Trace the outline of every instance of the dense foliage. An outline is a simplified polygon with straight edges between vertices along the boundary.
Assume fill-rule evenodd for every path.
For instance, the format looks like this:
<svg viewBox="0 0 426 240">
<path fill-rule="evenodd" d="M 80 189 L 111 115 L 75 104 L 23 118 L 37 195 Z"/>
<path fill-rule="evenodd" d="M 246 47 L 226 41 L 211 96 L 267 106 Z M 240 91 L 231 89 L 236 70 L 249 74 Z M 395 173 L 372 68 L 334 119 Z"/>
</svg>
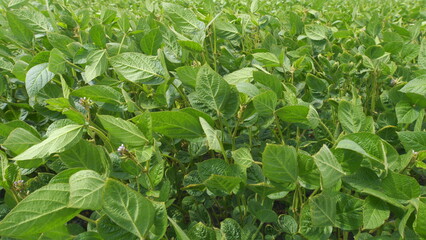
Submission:
<svg viewBox="0 0 426 240">
<path fill-rule="evenodd" d="M 6 239 L 328 239 L 426 239 L 426 121 L 426 2 L 413 0 L 305 1 L 212 1 L 133 1 L 1 0 L 0 24 L 0 239 Z"/>
</svg>

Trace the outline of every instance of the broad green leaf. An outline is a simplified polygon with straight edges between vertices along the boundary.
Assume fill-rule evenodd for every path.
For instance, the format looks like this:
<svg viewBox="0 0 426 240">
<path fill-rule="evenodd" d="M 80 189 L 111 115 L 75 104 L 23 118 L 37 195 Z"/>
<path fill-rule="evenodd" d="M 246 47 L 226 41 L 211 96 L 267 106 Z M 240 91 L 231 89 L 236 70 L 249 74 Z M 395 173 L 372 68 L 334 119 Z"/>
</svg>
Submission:
<svg viewBox="0 0 426 240">
<path fill-rule="evenodd" d="M 294 234 L 297 232 L 298 228 L 298 224 L 294 218 L 292 216 L 288 215 L 282 215 L 278 216 L 278 224 L 283 231 L 289 234 Z"/>
<path fill-rule="evenodd" d="M 306 77 L 306 83 L 311 90 L 315 92 L 325 92 L 327 89 L 329 85 L 327 81 L 312 74 L 308 73 Z"/>
<path fill-rule="evenodd" d="M 421 192 L 421 189 L 419 184 L 415 178 L 401 174 L 395 173 L 391 171 L 382 181 L 382 184 L 381 184 L 385 194 L 393 198 L 403 200 L 408 200 L 419 197 Z"/>
<path fill-rule="evenodd" d="M 406 151 L 412 150 L 417 151 L 417 152 L 426 150 L 426 132 L 418 132 L 404 131 L 400 131 L 402 132 L 397 132 L 398 136 Z"/>
<path fill-rule="evenodd" d="M 278 98 L 281 98 L 283 94 L 283 89 L 282 82 L 274 75 L 269 74 L 261 71 L 256 71 L 254 72 L 253 73 L 253 77 L 255 81 L 263 85 L 267 88 L 275 92 Z"/>
<path fill-rule="evenodd" d="M 34 145 L 39 143 L 41 140 L 30 132 L 22 128 L 15 128 L 9 135 L 7 139 L 3 142 L 3 146 L 15 154 L 19 154 L 23 152 L 30 147 Z"/>
<path fill-rule="evenodd" d="M 73 55 L 69 50 L 67 46 L 72 43 L 74 43 L 74 40 L 66 36 L 56 32 L 48 32 L 47 34 L 47 38 L 49 42 L 53 47 L 58 49 L 69 57 L 73 57 Z"/>
<path fill-rule="evenodd" d="M 115 180 L 109 179 L 106 182 L 102 199 L 102 208 L 112 221 L 124 229 L 132 233 L 141 239 L 145 237 L 148 231 L 153 224 L 155 211 L 152 203 L 140 194 L 127 186 Z"/>
<path fill-rule="evenodd" d="M 100 121 L 106 130 L 115 138 L 119 140 L 123 143 L 132 146 L 142 146 L 148 141 L 144 134 L 139 130 L 137 126 L 130 122 L 122 119 L 107 115 L 98 115 Z"/>
<path fill-rule="evenodd" d="M 163 83 L 165 79 L 164 70 L 162 66 L 160 61 L 154 56 L 148 56 L 140 53 L 132 52 L 126 52 L 113 57 L 109 60 L 114 69 L 117 73 L 121 75 L 128 80 L 134 82 L 146 84 L 152 84 L 157 85 Z"/>
<path fill-rule="evenodd" d="M 91 52 L 90 52 L 87 58 L 87 65 L 86 65 L 84 74 L 85 78 L 85 82 L 88 83 L 91 81 L 95 78 L 103 74 L 107 69 L 108 64 L 107 61 L 107 54 L 106 50 L 96 50 Z"/>
<path fill-rule="evenodd" d="M 280 63 L 278 59 L 273 53 L 267 52 L 258 52 L 260 53 L 256 53 L 252 54 L 254 59 L 262 64 L 263 67 L 276 67 L 280 66 Z"/>
<path fill-rule="evenodd" d="M 101 210 L 103 188 L 105 184 L 105 180 L 97 173 L 91 170 L 82 170 L 72 175 L 69 180 L 70 190 L 70 196 L 68 206 L 72 208 L 88 209 L 95 210 Z"/>
<path fill-rule="evenodd" d="M 66 72 L 66 62 L 65 55 L 59 50 L 55 48 L 50 51 L 48 70 L 51 72 L 55 74 L 62 74 Z"/>
<path fill-rule="evenodd" d="M 230 85 L 218 74 L 211 69 L 208 65 L 204 65 L 199 71 L 197 75 L 197 79 L 195 91 L 188 96 L 193 107 L 205 112 L 209 114 L 214 117 L 221 116 L 229 118 L 235 114 L 238 109 L 239 105 L 239 97 L 238 92 L 235 87 Z"/>
<path fill-rule="evenodd" d="M 252 166 L 253 162 L 254 162 L 251 154 L 249 149 L 247 148 L 239 148 L 239 149 L 232 151 L 232 156 L 234 160 L 235 164 L 236 164 L 243 167 L 244 168 L 248 168 Z"/>
<path fill-rule="evenodd" d="M 377 228 L 383 224 L 389 217 L 390 213 L 388 205 L 383 201 L 377 198 L 370 196 L 368 196 L 364 202 L 363 213 L 363 228 L 366 229 L 373 229 Z"/>
<path fill-rule="evenodd" d="M 220 230 L 222 234 L 225 238 L 227 240 L 238 240 L 242 238 L 242 231 L 241 227 L 236 220 L 235 220 L 231 218 L 225 218 L 220 224 Z"/>
<path fill-rule="evenodd" d="M 89 33 L 90 38 L 95 45 L 100 48 L 104 48 L 106 43 L 105 33 L 104 26 L 103 26 L 99 24 L 91 27 Z"/>
<path fill-rule="evenodd" d="M 113 222 L 106 214 L 99 219 L 97 220 L 96 229 L 103 239 L 120 239 L 135 240 L 138 238 L 137 237 L 128 231 L 127 231 Z"/>
<path fill-rule="evenodd" d="M 54 73 L 50 72 L 48 69 L 48 63 L 42 63 L 33 67 L 27 72 L 25 80 L 25 86 L 28 94 L 30 98 L 34 98 L 39 91 L 51 80 L 53 79 L 54 75 Z"/>
<path fill-rule="evenodd" d="M 166 232 L 169 226 L 168 223 L 167 215 L 167 211 L 165 203 L 161 202 L 152 202 L 155 209 L 155 214 L 153 226 L 151 228 L 149 234 L 149 239 L 158 240 L 163 239 Z M 162 200 L 157 200 L 160 201 Z"/>
<path fill-rule="evenodd" d="M 158 29 L 153 29 L 141 38 L 140 42 L 140 46 L 143 52 L 148 55 L 155 55 L 157 54 L 157 50 L 161 47 L 162 42 L 162 38 L 161 31 L 157 28 Z"/>
<path fill-rule="evenodd" d="M 343 182 L 344 182 L 352 188 L 360 192 L 365 193 L 378 198 L 386 202 L 399 208 L 404 208 L 404 206 L 395 199 L 386 195 L 382 189 L 381 182 L 379 178 L 374 171 L 368 168 L 360 168 L 357 172 L 351 175 L 343 176 L 342 178 Z"/>
<path fill-rule="evenodd" d="M 294 147 L 289 146 L 277 145 L 268 144 L 265 149 L 262 155 L 263 169 L 264 175 L 272 181 L 279 183 L 293 183 L 297 181 L 298 171 L 297 153 Z"/>
<path fill-rule="evenodd" d="M 354 104 L 354 103 L 343 100 L 339 102 L 338 113 L 338 119 L 346 133 L 355 133 L 359 132 L 362 128 L 363 123 L 365 119 L 366 118 L 364 113 L 363 112 L 362 106 Z"/>
<path fill-rule="evenodd" d="M 330 30 L 328 27 L 321 25 L 315 24 L 305 25 L 305 33 L 309 39 L 310 38 L 312 40 L 317 40 L 315 41 L 327 39 L 330 34 Z"/>
<path fill-rule="evenodd" d="M 52 25 L 46 17 L 42 13 L 31 8 L 22 8 L 12 12 L 16 15 L 17 19 L 18 18 L 30 29 L 35 32 L 39 33 L 43 33 L 52 31 L 53 29 Z"/>
<path fill-rule="evenodd" d="M 211 175 L 219 175 L 226 176 L 230 168 L 229 164 L 224 160 L 223 159 L 219 159 L 213 158 L 215 159 L 208 159 L 196 164 L 197 165 L 197 169 L 200 180 L 203 181 L 207 180 Z"/>
<path fill-rule="evenodd" d="M 404 93 L 410 98 L 413 103 L 420 106 L 421 107 L 426 107 L 426 75 L 425 75 L 418 77 L 408 82 L 404 87 L 399 90 L 400 91 Z"/>
<path fill-rule="evenodd" d="M 398 102 L 395 107 L 396 116 L 399 124 L 410 124 L 416 120 L 418 118 L 419 114 L 419 110 L 414 107 L 409 103 L 408 102 L 400 101 L 402 102 Z"/>
<path fill-rule="evenodd" d="M 23 236 L 45 232 L 55 227 L 66 223 L 79 213 L 82 210 L 78 209 L 68 208 L 69 190 L 69 185 L 67 184 L 57 183 L 59 184 L 50 184 L 37 190 L 16 205 L 0 223 L 0 235 L 4 237 L 10 237 L 19 238 Z"/>
<path fill-rule="evenodd" d="M 210 191 L 214 192 L 219 191 L 224 192 L 227 194 L 231 194 L 234 189 L 238 186 L 242 180 L 242 179 L 238 177 L 228 176 L 212 175 L 205 181 L 204 182 L 205 185 Z"/>
<path fill-rule="evenodd" d="M 196 84 L 196 80 L 199 69 L 199 67 L 185 66 L 183 66 L 176 69 L 176 73 L 179 79 L 183 84 L 185 87 L 189 87 L 191 89 L 195 89 Z"/>
<path fill-rule="evenodd" d="M 419 204 L 418 210 L 417 210 L 415 222 L 414 221 L 413 227 L 415 231 L 420 237 L 425 238 L 426 238 L 426 203 L 420 201 Z"/>
<path fill-rule="evenodd" d="M 235 84 L 246 82 L 251 82 L 253 79 L 253 72 L 256 71 L 256 68 L 243 68 L 228 74 L 223 77 L 224 80 L 230 84 L 237 85 Z"/>
<path fill-rule="evenodd" d="M 27 27 L 24 22 L 26 22 L 20 19 L 11 11 L 7 11 L 6 14 L 7 20 L 9 24 L 11 30 L 16 39 L 22 43 L 26 46 L 31 46 L 31 44 L 33 40 L 34 35 L 30 28 Z"/>
<path fill-rule="evenodd" d="M 393 147 L 388 143 L 384 141 L 378 136 L 374 134 L 370 133 L 352 133 L 354 134 L 349 134 L 341 138 L 336 147 L 337 148 L 345 149 L 357 152 L 371 160 L 375 167 L 386 169 L 388 168 L 393 169 L 398 167 L 399 155 Z"/>
<path fill-rule="evenodd" d="M 179 111 L 162 111 L 160 112 L 152 112 L 151 114 L 153 129 L 156 132 L 172 138 L 181 138 L 188 139 L 201 137 L 203 134 L 203 130 L 198 120 L 198 117 L 185 112 Z"/>
<path fill-rule="evenodd" d="M 332 226 L 322 227 L 317 227 L 313 225 L 312 219 L 312 215 L 310 201 L 307 201 L 303 206 L 301 212 L 300 224 L 300 228 L 299 230 L 302 235 L 308 239 L 319 239 L 324 240 L 329 239 L 330 236 L 332 232 Z"/>
<path fill-rule="evenodd" d="M 326 193 L 324 192 L 309 199 L 310 210 L 312 222 L 313 226 L 319 227 L 334 226 L 337 220 L 336 212 L 337 196 L 333 193 Z"/>
<path fill-rule="evenodd" d="M 70 94 L 81 98 L 85 97 L 90 99 L 94 101 L 96 101 L 114 104 L 118 105 L 122 105 L 124 101 L 123 102 L 123 98 L 122 94 L 113 88 L 105 85 L 90 85 L 92 86 L 87 86 L 79 88 L 75 90 Z"/>
<path fill-rule="evenodd" d="M 177 31 L 187 36 L 192 37 L 192 39 L 198 42 L 202 42 L 204 36 L 205 24 L 197 19 L 197 16 L 189 9 L 176 4 L 170 3 L 163 3 L 162 5 L 165 12 L 172 22 L 173 26 L 175 27 Z"/>
<path fill-rule="evenodd" d="M 347 194 L 339 193 L 337 202 L 336 211 L 336 216 L 335 227 L 345 230 L 354 230 L 358 229 L 362 226 L 363 222 L 363 205 L 364 201 L 360 199 Z"/>
<path fill-rule="evenodd" d="M 67 166 L 71 168 L 83 168 L 95 171 L 99 173 L 104 173 L 108 165 L 110 165 L 108 155 L 107 157 L 103 147 L 96 145 L 85 140 L 81 140 L 75 145 L 69 149 L 59 154 L 60 160 Z"/>
<path fill-rule="evenodd" d="M 333 189 L 340 180 L 341 177 L 345 175 L 345 173 L 336 158 L 326 145 L 323 145 L 319 152 L 314 155 L 314 160 L 320 172 L 321 176 L 321 184 L 323 189 Z"/>
<path fill-rule="evenodd" d="M 80 140 L 83 133 L 83 129 L 81 125 L 76 125 L 72 124 L 58 129 L 54 131 L 50 134 L 48 138 L 37 144 L 31 147 L 25 151 L 14 158 L 14 160 L 28 160 L 46 157 L 53 153 L 59 153 L 64 151 L 70 148 L 74 145 Z"/>
<path fill-rule="evenodd" d="M 240 34 L 236 26 L 232 23 L 225 20 L 218 20 L 220 21 L 216 21 L 214 25 L 217 35 L 218 36 L 221 38 L 227 39 L 230 40 L 235 40 L 239 38 Z"/>
<path fill-rule="evenodd" d="M 271 117 L 275 113 L 275 109 L 277 104 L 277 97 L 276 95 L 273 91 L 269 90 L 260 94 L 253 98 L 253 103 L 255 108 L 260 116 Z"/>
<path fill-rule="evenodd" d="M 276 111 L 276 115 L 283 121 L 291 123 L 298 123 L 306 125 L 311 127 L 312 128 L 316 128 L 319 124 L 319 117 L 317 112 L 314 108 L 310 106 L 298 105 L 294 105 L 290 106 L 285 106 L 281 108 Z"/>
<path fill-rule="evenodd" d="M 221 146 L 222 132 L 211 127 L 210 125 L 204 118 L 200 117 L 199 116 L 199 121 L 203 130 L 206 135 L 207 141 L 209 148 L 209 149 L 214 150 L 218 152 L 221 152 L 222 148 Z"/>
</svg>

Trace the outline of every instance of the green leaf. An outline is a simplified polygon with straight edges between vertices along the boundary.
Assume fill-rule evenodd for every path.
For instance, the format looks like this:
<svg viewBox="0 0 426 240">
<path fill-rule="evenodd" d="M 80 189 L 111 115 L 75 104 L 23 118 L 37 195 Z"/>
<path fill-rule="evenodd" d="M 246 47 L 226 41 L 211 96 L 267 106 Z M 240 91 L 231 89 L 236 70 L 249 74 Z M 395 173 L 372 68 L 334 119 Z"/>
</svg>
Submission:
<svg viewBox="0 0 426 240">
<path fill-rule="evenodd" d="M 260 71 L 256 71 L 254 72 L 253 73 L 253 77 L 255 81 L 263 85 L 267 88 L 275 92 L 278 98 L 281 98 L 283 94 L 283 89 L 282 82 L 274 75 L 270 74 Z"/>
<path fill-rule="evenodd" d="M 115 180 L 107 179 L 102 200 L 102 208 L 112 221 L 124 229 L 132 233 L 141 239 L 145 237 L 153 223 L 155 210 L 151 202 L 145 198 L 139 193 L 133 190 L 127 186 Z"/>
<path fill-rule="evenodd" d="M 346 133 L 356 133 L 360 131 L 365 120 L 365 115 L 363 112 L 362 106 L 343 100 L 339 102 L 338 113 L 338 119 Z"/>
<path fill-rule="evenodd" d="M 253 81 L 253 72 L 257 70 L 256 68 L 252 68 L 246 67 L 248 68 L 243 68 L 228 74 L 222 78 L 230 84 L 237 85 L 235 84 L 246 82 L 251 82 L 252 79 Z"/>
<path fill-rule="evenodd" d="M 306 77 L 306 83 L 311 90 L 315 92 L 325 92 L 328 88 L 329 85 L 327 81 L 312 74 L 308 73 Z"/>
<path fill-rule="evenodd" d="M 417 152 L 426 150 L 426 132 L 418 132 L 404 131 L 400 131 L 402 132 L 397 132 L 398 136 L 406 151 L 412 150 L 417 151 Z"/>
<path fill-rule="evenodd" d="M 225 218 L 220 224 L 220 230 L 222 234 L 226 240 L 237 240 L 242 239 L 242 231 L 241 227 L 236 220 L 235 220 L 231 218 Z"/>
<path fill-rule="evenodd" d="M 183 84 L 184 86 L 189 88 L 191 89 L 195 89 L 196 84 L 196 80 L 198 72 L 200 68 L 198 67 L 187 66 L 183 66 L 176 69 L 176 73 L 179 79 Z"/>
<path fill-rule="evenodd" d="M 110 161 L 108 157 L 105 152 L 104 147 L 96 145 L 85 140 L 81 140 L 75 145 L 69 149 L 59 154 L 60 160 L 67 166 L 71 168 L 83 168 L 95 171 L 99 173 L 104 173 L 109 165 L 110 165 Z"/>
<path fill-rule="evenodd" d="M 363 213 L 363 228 L 366 229 L 375 229 L 379 227 L 389 218 L 390 214 L 389 208 L 387 204 L 381 200 L 377 198 L 370 196 L 368 196 L 364 202 Z"/>
<path fill-rule="evenodd" d="M 52 31 L 53 29 L 52 25 L 49 21 L 42 13 L 31 8 L 21 8 L 23 9 L 18 9 L 14 11 L 15 16 L 18 18 L 30 29 L 35 32 L 39 33 L 43 33 Z"/>
<path fill-rule="evenodd" d="M 321 176 L 321 184 L 323 189 L 333 189 L 340 180 L 341 177 L 345 175 L 345 173 L 336 158 L 326 145 L 323 145 L 319 152 L 314 155 L 314 160 L 320 172 Z"/>
<path fill-rule="evenodd" d="M 276 56 L 272 53 L 268 52 L 258 52 L 260 53 L 256 53 L 252 54 L 254 59 L 262 64 L 263 67 L 276 67 L 280 66 L 280 62 Z"/>
<path fill-rule="evenodd" d="M 372 163 L 376 167 L 384 169 L 397 167 L 399 159 L 399 155 L 396 151 L 390 144 L 383 140 L 378 136 L 374 134 L 370 133 L 352 133 L 354 134 L 349 134 L 341 138 L 336 147 L 337 148 L 345 149 L 357 152 L 371 160 L 373 160 Z"/>
<path fill-rule="evenodd" d="M 166 14 L 170 19 L 173 25 L 177 31 L 185 35 L 190 37 L 194 40 L 201 43 L 204 38 L 205 24 L 197 19 L 197 16 L 189 9 L 176 4 L 170 3 L 163 3 L 162 5 L 164 10 Z"/>
<path fill-rule="evenodd" d="M 314 108 L 310 106 L 298 105 L 294 105 L 290 106 L 285 106 L 281 108 L 276 111 L 276 115 L 283 121 L 291 123 L 298 123 L 306 125 L 311 127 L 312 128 L 316 128 L 319 124 L 319 117 L 317 112 Z"/>
<path fill-rule="evenodd" d="M 66 72 L 66 62 L 65 55 L 59 50 L 55 48 L 50 51 L 48 70 L 51 72 L 55 74 L 62 74 Z"/>
<path fill-rule="evenodd" d="M 9 135 L 7 139 L 3 142 L 3 146 L 15 154 L 19 154 L 23 152 L 30 147 L 34 145 L 39 143 L 41 140 L 30 132 L 22 128 L 15 128 Z"/>
<path fill-rule="evenodd" d="M 426 203 L 424 203 L 420 201 L 419 204 L 419 206 L 416 215 L 416 219 L 413 225 L 413 227 L 415 231 L 420 237 L 425 238 L 426 238 Z"/>
<path fill-rule="evenodd" d="M 336 221 L 337 221 L 336 216 L 336 210 L 337 196 L 334 195 L 334 193 L 326 193 L 324 192 L 309 199 L 310 210 L 312 221 L 313 226 L 322 227 L 331 226 L 335 225 Z"/>
<path fill-rule="evenodd" d="M 15 38 L 26 46 L 31 46 L 33 39 L 34 35 L 30 28 L 27 27 L 24 22 L 26 22 L 20 19 L 11 11 L 6 11 L 6 15 L 9 26 Z"/>
<path fill-rule="evenodd" d="M 172 225 L 176 233 L 177 237 L 178 240 L 190 240 L 190 239 L 187 235 L 182 229 L 172 218 L 168 217 L 168 219 Z"/>
<path fill-rule="evenodd" d="M 105 48 L 106 41 L 105 34 L 104 26 L 99 24 L 91 27 L 89 33 L 90 38 L 95 45 L 100 48 Z"/>
<path fill-rule="evenodd" d="M 255 108 L 260 116 L 271 117 L 275 113 L 275 109 L 277 104 L 277 97 L 276 95 L 273 91 L 269 90 L 260 94 L 253 98 L 253 103 Z"/>
<path fill-rule="evenodd" d="M 417 61 L 420 68 L 425 69 L 426 69 L 426 39 L 423 39 L 421 42 L 420 50 L 419 52 L 418 59 Z"/>
<path fill-rule="evenodd" d="M 204 65 L 198 72 L 197 77 L 195 92 L 188 96 L 192 106 L 196 108 L 209 114 L 214 117 L 221 116 L 228 118 L 232 117 L 238 109 L 239 105 L 239 97 L 238 92 L 235 87 L 230 85 L 218 74 L 211 69 L 208 65 Z"/>
<path fill-rule="evenodd" d="M 213 129 L 210 125 L 204 118 L 200 117 L 199 118 L 199 119 L 201 126 L 203 130 L 206 135 L 207 141 L 209 148 L 209 149 L 214 150 L 218 152 L 221 152 L 222 148 L 221 147 L 221 138 L 222 134 L 221 131 Z"/>
<path fill-rule="evenodd" d="M 140 53 L 132 52 L 126 52 L 110 58 L 110 63 L 113 67 L 116 72 L 121 75 L 126 79 L 130 81 L 145 84 L 152 84 L 157 85 L 163 83 L 165 79 L 164 70 L 160 61 L 154 56 L 148 56 Z"/>
<path fill-rule="evenodd" d="M 300 226 L 300 230 L 299 230 L 302 235 L 308 239 L 320 239 L 324 240 L 329 239 L 330 236 L 332 232 L 332 228 L 331 226 L 325 227 L 317 227 L 313 225 L 312 219 L 312 215 L 310 201 L 307 201 L 303 206 L 301 212 Z"/>
<path fill-rule="evenodd" d="M 96 50 L 90 52 L 87 58 L 87 64 L 85 68 L 84 76 L 85 78 L 85 82 L 88 83 L 97 77 L 103 74 L 107 69 L 108 64 L 107 61 L 107 54 L 106 50 Z"/>
<path fill-rule="evenodd" d="M 148 141 L 144 134 L 139 130 L 137 126 L 132 123 L 122 119 L 107 115 L 98 115 L 100 121 L 104 127 L 112 136 L 120 141 L 125 144 L 132 146 L 142 146 Z"/>
<path fill-rule="evenodd" d="M 419 110 L 414 107 L 409 103 L 408 102 L 400 101 L 402 102 L 398 102 L 395 107 L 396 116 L 398 121 L 398 124 L 410 124 L 416 120 L 418 118 L 419 114 Z"/>
<path fill-rule="evenodd" d="M 74 145 L 80 140 L 83 133 L 83 129 L 81 125 L 76 125 L 72 124 L 58 129 L 52 132 L 47 139 L 31 147 L 13 159 L 17 161 L 22 160 L 28 160 L 46 157 L 53 153 L 57 153 L 62 152 L 70 148 Z"/>
<path fill-rule="evenodd" d="M 105 181 L 98 173 L 91 170 L 82 170 L 72 175 L 69 180 L 70 188 L 70 197 L 69 201 L 68 206 L 72 208 L 88 209 L 95 210 L 101 210 L 103 187 L 104 189 Z"/>
<path fill-rule="evenodd" d="M 162 111 L 160 112 L 153 112 L 151 113 L 153 129 L 156 132 L 172 138 L 181 138 L 188 139 L 202 137 L 203 133 L 203 130 L 199 122 L 197 117 L 185 112 L 179 111 Z"/>
<path fill-rule="evenodd" d="M 157 28 L 153 29 L 141 38 L 140 42 L 140 46 L 143 52 L 148 55 L 155 55 L 157 54 L 157 50 L 161 47 L 162 42 L 162 38 L 161 31 Z"/>
<path fill-rule="evenodd" d="M 115 224 L 106 214 L 99 219 L 97 220 L 96 229 L 103 239 L 120 239 L 135 240 L 138 238 L 137 237 L 116 224 Z"/>
<path fill-rule="evenodd" d="M 75 90 L 71 93 L 72 96 L 76 96 L 82 98 L 84 97 L 89 98 L 94 101 L 96 101 L 114 104 L 118 105 L 122 105 L 123 103 L 123 98 L 122 94 L 113 88 L 108 86 L 102 85 L 90 85 L 92 86 L 87 86 L 79 88 Z"/>
<path fill-rule="evenodd" d="M 279 183 L 293 183 L 297 181 L 298 171 L 297 153 L 294 147 L 289 146 L 277 145 L 268 144 L 265 149 L 262 155 L 263 169 L 264 175 L 272 181 Z"/>
<path fill-rule="evenodd" d="M 253 162 L 254 162 L 250 152 L 250 149 L 246 148 L 239 148 L 239 149 L 232 151 L 232 156 L 234 160 L 235 164 L 236 164 L 244 168 L 248 168 L 252 166 Z"/>
<path fill-rule="evenodd" d="M 423 75 L 408 82 L 404 87 L 399 90 L 400 91 L 404 93 L 411 99 L 413 103 L 418 105 L 423 108 L 426 107 L 426 75 Z"/>
<path fill-rule="evenodd" d="M 421 192 L 419 184 L 415 178 L 405 175 L 395 173 L 391 171 L 382 181 L 382 187 L 386 195 L 393 198 L 403 200 L 408 200 L 419 197 Z"/>
<path fill-rule="evenodd" d="M 335 227 L 345 230 L 354 230 L 358 229 L 362 226 L 363 222 L 363 205 L 364 201 L 350 195 L 339 193 L 337 202 L 336 211 L 336 216 Z"/>
<path fill-rule="evenodd" d="M 298 229 L 298 224 L 294 218 L 292 216 L 288 215 L 280 215 L 278 218 L 278 224 L 283 231 L 289 234 L 293 234 L 292 235 L 296 233 Z"/>
<path fill-rule="evenodd" d="M 328 27 L 321 25 L 314 24 L 310 24 L 305 26 L 305 33 L 309 39 L 310 38 L 311 40 L 315 40 L 317 41 L 327 39 L 330 34 L 330 30 Z"/>
<path fill-rule="evenodd" d="M 69 185 L 67 184 L 57 183 L 59 184 L 50 184 L 35 191 L 16 205 L 0 223 L 0 235 L 4 237 L 10 237 L 19 238 L 22 236 L 46 232 L 47 231 L 55 227 L 66 223 L 79 213 L 82 210 L 76 209 L 68 208 L 69 190 Z"/>
<path fill-rule="evenodd" d="M 205 182 L 204 180 L 204 184 L 210 191 L 214 192 L 219 191 L 224 192 L 227 194 L 231 194 L 234 189 L 238 186 L 242 180 L 241 178 L 237 177 L 227 176 L 215 175 L 211 175 Z"/>
<path fill-rule="evenodd" d="M 25 85 L 28 95 L 30 98 L 34 98 L 39 91 L 54 77 L 54 73 L 50 72 L 48 69 L 48 63 L 42 63 L 33 67 L 27 72 L 25 80 Z"/>
</svg>

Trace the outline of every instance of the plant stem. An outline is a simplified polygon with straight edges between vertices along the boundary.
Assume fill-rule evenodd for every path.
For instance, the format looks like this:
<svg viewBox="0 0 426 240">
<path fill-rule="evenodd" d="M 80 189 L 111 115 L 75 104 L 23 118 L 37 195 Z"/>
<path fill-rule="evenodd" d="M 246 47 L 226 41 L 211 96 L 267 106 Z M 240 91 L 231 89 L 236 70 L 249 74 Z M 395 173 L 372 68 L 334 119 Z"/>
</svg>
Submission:
<svg viewBox="0 0 426 240">
<path fill-rule="evenodd" d="M 333 144 L 335 143 L 335 139 L 334 136 L 326 125 L 320 120 L 319 123 L 322 127 L 327 132 L 331 139 Z"/>
<path fill-rule="evenodd" d="M 274 116 L 274 120 L 276 124 L 280 139 L 283 145 L 284 144 L 285 146 L 285 141 L 283 136 L 281 126 L 279 121 L 277 117 L 278 116 Z"/>
<path fill-rule="evenodd" d="M 97 224 L 97 221 L 94 220 L 80 214 L 78 214 L 77 217 L 89 223 Z"/>
<path fill-rule="evenodd" d="M 112 147 L 111 143 L 107 137 L 98 129 L 92 126 L 89 126 L 89 130 L 90 129 L 96 133 L 106 145 L 108 150 L 110 151 L 108 152 L 113 152 L 114 150 L 113 145 Z"/>
<path fill-rule="evenodd" d="M 263 225 L 263 222 L 261 222 L 257 229 L 252 238 L 252 240 L 255 240 Z"/>
</svg>

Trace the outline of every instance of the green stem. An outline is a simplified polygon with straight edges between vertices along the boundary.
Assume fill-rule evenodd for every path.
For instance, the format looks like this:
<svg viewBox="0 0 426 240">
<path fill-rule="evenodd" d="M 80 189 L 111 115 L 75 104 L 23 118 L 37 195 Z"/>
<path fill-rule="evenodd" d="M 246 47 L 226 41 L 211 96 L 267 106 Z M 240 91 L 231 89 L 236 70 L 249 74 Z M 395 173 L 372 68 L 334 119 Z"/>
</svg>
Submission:
<svg viewBox="0 0 426 240">
<path fill-rule="evenodd" d="M 181 96 L 185 104 L 185 106 L 190 106 L 190 105 L 189 101 L 187 97 L 180 88 L 176 86 L 173 82 L 172 80 L 171 84 L 178 92 Z"/>
<path fill-rule="evenodd" d="M 326 125 L 320 120 L 320 122 L 319 122 L 323 129 L 327 132 L 331 139 L 333 144 L 335 143 L 335 139 L 334 136 Z"/>
<path fill-rule="evenodd" d="M 276 124 L 278 133 L 279 133 L 279 136 L 282 143 L 283 144 L 285 145 L 284 135 L 283 137 L 281 126 L 279 121 L 277 117 L 278 116 L 274 116 L 275 119 L 274 120 Z"/>
<path fill-rule="evenodd" d="M 258 227 L 252 238 L 252 240 L 255 240 L 263 225 L 263 222 L 261 222 Z"/>
<path fill-rule="evenodd" d="M 89 126 L 89 130 L 90 129 L 96 133 L 101 139 L 104 143 L 109 151 L 109 152 L 113 152 L 114 150 L 113 145 L 112 147 L 111 143 L 107 137 L 98 129 L 92 126 Z"/>
<path fill-rule="evenodd" d="M 97 221 L 94 220 L 80 214 L 78 214 L 77 217 L 89 223 L 97 224 Z"/>
</svg>

